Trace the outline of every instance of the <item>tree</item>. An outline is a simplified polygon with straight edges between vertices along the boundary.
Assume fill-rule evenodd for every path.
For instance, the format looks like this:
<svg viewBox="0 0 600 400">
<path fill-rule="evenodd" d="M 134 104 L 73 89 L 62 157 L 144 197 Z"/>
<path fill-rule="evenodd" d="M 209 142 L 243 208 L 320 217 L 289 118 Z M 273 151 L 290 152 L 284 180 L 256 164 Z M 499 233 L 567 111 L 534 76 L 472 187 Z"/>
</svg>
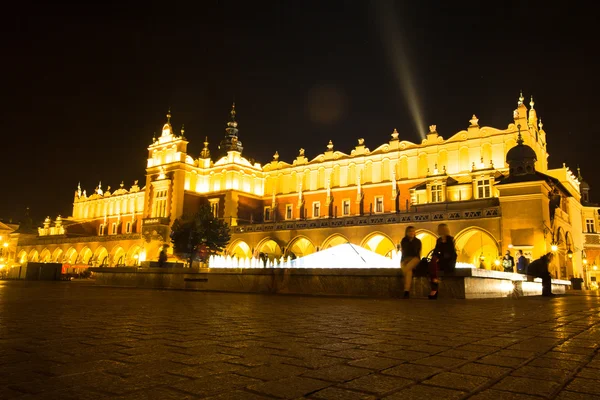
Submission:
<svg viewBox="0 0 600 400">
<path fill-rule="evenodd" d="M 174 221 L 171 231 L 171 239 L 174 249 L 174 253 L 180 257 L 188 260 L 191 267 L 193 260 L 198 259 L 206 263 L 210 255 L 220 253 L 229 242 L 231 237 L 229 227 L 227 223 L 214 217 L 211 207 L 207 204 L 201 206 L 198 212 L 193 215 L 188 215 Z"/>
</svg>

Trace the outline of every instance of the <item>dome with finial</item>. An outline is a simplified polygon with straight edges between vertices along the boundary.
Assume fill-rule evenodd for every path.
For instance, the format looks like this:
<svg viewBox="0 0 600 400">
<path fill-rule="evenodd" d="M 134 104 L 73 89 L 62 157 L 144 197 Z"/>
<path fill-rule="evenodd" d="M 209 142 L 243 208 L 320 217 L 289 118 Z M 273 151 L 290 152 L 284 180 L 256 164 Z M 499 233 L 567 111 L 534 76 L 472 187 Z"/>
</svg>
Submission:
<svg viewBox="0 0 600 400">
<path fill-rule="evenodd" d="M 233 103 L 232 108 L 230 114 L 230 120 L 231 121 L 227 122 L 226 134 L 219 144 L 220 156 L 224 156 L 230 151 L 236 151 L 241 153 L 243 149 L 242 143 L 238 137 L 238 124 L 236 120 L 236 112 L 235 103 Z"/>
<path fill-rule="evenodd" d="M 506 161 L 510 168 L 510 175 L 526 175 L 535 173 L 535 163 L 537 160 L 537 156 L 534 150 L 529 146 L 524 143 L 520 130 L 520 125 L 518 125 L 518 134 L 517 145 L 512 148 L 507 152 Z"/>
<path fill-rule="evenodd" d="M 173 130 L 171 125 L 170 122 L 171 116 L 171 112 L 170 107 L 166 115 L 167 119 L 167 121 L 163 126 L 161 136 L 165 137 L 166 136 L 170 136 L 173 134 Z"/>
<path fill-rule="evenodd" d="M 580 190 L 582 191 L 585 189 L 590 189 L 590 185 L 586 182 L 584 180 L 582 176 L 580 167 L 578 166 L 577 168 L 578 174 L 577 178 L 580 183 Z"/>
</svg>

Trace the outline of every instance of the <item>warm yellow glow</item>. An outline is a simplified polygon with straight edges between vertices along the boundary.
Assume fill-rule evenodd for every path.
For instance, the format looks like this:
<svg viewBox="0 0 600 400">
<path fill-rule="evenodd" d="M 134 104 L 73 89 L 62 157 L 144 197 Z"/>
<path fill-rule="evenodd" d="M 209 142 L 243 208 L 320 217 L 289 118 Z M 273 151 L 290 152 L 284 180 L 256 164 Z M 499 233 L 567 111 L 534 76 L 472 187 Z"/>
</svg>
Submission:
<svg viewBox="0 0 600 400">
<path fill-rule="evenodd" d="M 558 250 L 558 246 L 556 244 L 552 244 L 551 247 L 552 252 L 556 252 Z"/>
<path fill-rule="evenodd" d="M 494 262 L 494 263 L 496 266 L 500 266 L 501 262 L 500 264 L 500 260 L 496 259 Z"/>
<path fill-rule="evenodd" d="M 587 259 L 583 259 L 583 264 L 586 265 L 587 265 L 588 261 Z"/>
<path fill-rule="evenodd" d="M 509 249 L 512 249 L 513 247 L 512 243 L 511 245 L 510 243 L 508 246 Z"/>
<path fill-rule="evenodd" d="M 135 260 L 138 260 L 139 259 L 139 255 L 137 254 L 136 254 L 133 256 Z"/>
<path fill-rule="evenodd" d="M 593 267 L 593 270 L 597 270 L 597 266 L 595 264 Z"/>
<path fill-rule="evenodd" d="M 9 246 L 8 242 L 4 242 L 3 246 L 6 248 Z"/>
</svg>

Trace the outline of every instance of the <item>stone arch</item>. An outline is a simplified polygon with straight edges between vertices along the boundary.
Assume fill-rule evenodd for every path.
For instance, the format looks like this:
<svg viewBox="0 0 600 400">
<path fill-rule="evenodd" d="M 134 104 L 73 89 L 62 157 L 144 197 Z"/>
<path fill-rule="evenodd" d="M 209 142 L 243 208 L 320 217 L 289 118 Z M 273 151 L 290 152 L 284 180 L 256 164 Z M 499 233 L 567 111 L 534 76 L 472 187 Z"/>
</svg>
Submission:
<svg viewBox="0 0 600 400">
<path fill-rule="evenodd" d="M 340 234 L 336 233 L 331 235 L 323 241 L 322 246 L 321 244 L 321 249 L 325 249 L 336 246 L 342 244 L 349 243 L 349 240 L 344 236 Z"/>
<path fill-rule="evenodd" d="M 63 251 L 61 248 L 57 248 L 53 251 L 52 256 L 52 261 L 54 262 L 61 263 L 62 261 L 62 257 Z"/>
<path fill-rule="evenodd" d="M 237 257 L 238 259 L 247 258 L 251 258 L 252 254 L 250 246 L 243 240 L 236 240 L 230 245 L 228 253 L 233 257 Z"/>
<path fill-rule="evenodd" d="M 125 262 L 127 266 L 137 266 L 141 260 L 140 259 L 142 255 L 143 249 L 140 245 L 132 245 L 127 252 L 125 260 Z"/>
<path fill-rule="evenodd" d="M 316 248 L 310 239 L 305 236 L 298 236 L 290 241 L 285 251 L 285 255 L 294 258 L 302 257 L 315 252 Z"/>
<path fill-rule="evenodd" d="M 381 255 L 391 258 L 393 250 L 396 250 L 396 246 L 391 238 L 387 235 L 381 232 L 373 232 L 365 237 L 362 242 L 361 247 L 374 252 Z"/>
<path fill-rule="evenodd" d="M 52 256 L 48 248 L 44 248 L 40 254 L 39 257 L 39 262 L 51 262 L 51 258 Z"/>
<path fill-rule="evenodd" d="M 421 257 L 426 257 L 435 247 L 437 239 L 437 235 L 432 232 L 428 230 L 422 229 L 416 230 L 416 237 L 421 240 L 422 244 L 422 248 Z"/>
<path fill-rule="evenodd" d="M 255 254 L 261 255 L 261 252 L 265 256 L 270 260 L 279 259 L 283 254 L 282 248 L 276 241 L 269 237 L 268 237 L 261 240 L 257 245 L 255 249 Z"/>
<path fill-rule="evenodd" d="M 93 259 L 94 265 L 99 266 L 108 266 L 109 260 L 109 254 L 107 250 L 104 246 L 99 246 L 94 253 L 94 257 Z"/>
<path fill-rule="evenodd" d="M 63 258 L 63 262 L 69 264 L 76 264 L 78 255 L 76 250 L 74 247 L 70 247 L 65 254 Z"/>
<path fill-rule="evenodd" d="M 23 263 L 22 264 L 27 262 L 28 258 L 27 252 L 24 250 L 23 250 L 19 252 L 17 258 L 19 263 Z"/>
<path fill-rule="evenodd" d="M 39 254 L 37 250 L 36 249 L 32 249 L 30 252 L 28 257 L 28 261 L 34 262 L 38 262 L 39 258 Z"/>
<path fill-rule="evenodd" d="M 460 262 L 472 264 L 476 267 L 482 267 L 486 269 L 493 269 L 495 266 L 494 262 L 499 258 L 500 250 L 497 241 L 491 233 L 479 227 L 469 227 L 458 233 L 455 237 L 455 241 L 458 257 L 457 261 Z"/>
<path fill-rule="evenodd" d="M 110 253 L 110 258 L 109 258 L 111 267 L 112 266 L 125 266 L 126 264 L 126 253 L 124 249 L 120 246 L 118 245 L 114 247 L 113 248 Z"/>
<path fill-rule="evenodd" d="M 90 248 L 86 246 L 79 253 L 79 255 L 76 263 L 81 264 L 90 264 L 92 261 L 93 257 L 93 253 Z"/>
</svg>

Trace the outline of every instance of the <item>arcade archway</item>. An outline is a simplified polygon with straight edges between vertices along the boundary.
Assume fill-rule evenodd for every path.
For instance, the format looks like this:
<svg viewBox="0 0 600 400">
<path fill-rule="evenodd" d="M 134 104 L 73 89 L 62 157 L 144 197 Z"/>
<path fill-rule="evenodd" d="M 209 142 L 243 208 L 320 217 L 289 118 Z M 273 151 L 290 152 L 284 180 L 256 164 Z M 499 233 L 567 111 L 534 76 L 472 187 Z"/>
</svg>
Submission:
<svg viewBox="0 0 600 400">
<path fill-rule="evenodd" d="M 325 249 L 339 245 L 349 243 L 349 241 L 347 238 L 340 234 L 334 234 L 325 239 L 321 247 L 321 249 Z"/>
<path fill-rule="evenodd" d="M 425 230 L 420 230 L 416 232 L 416 237 L 421 240 L 422 246 L 421 257 L 425 257 L 434 249 L 436 244 L 437 238 L 432 232 Z"/>
<path fill-rule="evenodd" d="M 489 232 L 477 227 L 471 227 L 460 232 L 455 238 L 456 248 L 458 255 L 457 261 L 471 264 L 479 268 L 492 269 L 496 268 L 494 263 L 499 257 L 499 251 L 498 244 L 494 237 Z"/>
<path fill-rule="evenodd" d="M 231 245 L 231 249 L 229 252 L 230 255 L 239 259 L 250 258 L 252 254 L 251 255 L 251 250 L 249 245 L 245 242 L 241 240 L 238 240 Z"/>
<path fill-rule="evenodd" d="M 291 241 L 287 248 L 286 252 L 290 257 L 295 258 L 302 257 L 315 252 L 316 248 L 312 242 L 308 238 L 304 237 L 297 237 Z"/>
<path fill-rule="evenodd" d="M 63 262 L 69 264 L 75 264 L 77 261 L 77 251 L 75 250 L 76 249 L 72 247 L 68 249 L 63 258 Z"/>
<path fill-rule="evenodd" d="M 266 256 L 269 260 L 280 259 L 283 253 L 281 247 L 277 242 L 270 238 L 266 238 L 261 241 L 256 247 L 255 254 Z"/>
<path fill-rule="evenodd" d="M 367 236 L 362 242 L 361 247 L 381 255 L 391 258 L 393 251 L 397 249 L 390 237 L 384 234 L 379 232 L 375 232 Z"/>
</svg>

